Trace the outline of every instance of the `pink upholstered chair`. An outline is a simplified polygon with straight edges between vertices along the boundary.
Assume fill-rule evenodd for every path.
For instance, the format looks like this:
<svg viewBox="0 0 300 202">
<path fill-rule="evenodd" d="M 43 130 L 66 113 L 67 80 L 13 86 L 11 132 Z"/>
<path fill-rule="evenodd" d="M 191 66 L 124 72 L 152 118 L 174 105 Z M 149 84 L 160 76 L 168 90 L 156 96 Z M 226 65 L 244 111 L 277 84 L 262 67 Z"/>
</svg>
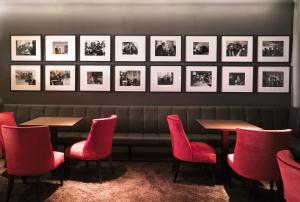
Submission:
<svg viewBox="0 0 300 202">
<path fill-rule="evenodd" d="M 207 144 L 202 142 L 190 142 L 187 137 L 180 119 L 178 115 L 168 115 L 167 118 L 171 139 L 173 154 L 175 160 L 173 164 L 173 171 L 175 170 L 173 182 L 177 182 L 176 181 L 180 166 L 180 162 L 187 162 L 192 163 L 196 162 L 201 163 L 207 163 L 213 166 L 213 171 L 212 175 L 214 180 L 215 173 L 216 155 L 214 148 Z"/>
<path fill-rule="evenodd" d="M 61 152 L 56 152 L 52 150 L 52 146 L 50 140 L 49 128 L 46 126 L 22 127 L 16 127 L 2 125 L 2 133 L 5 147 L 7 164 L 7 171 L 9 176 L 7 198 L 8 202 L 12 191 L 15 176 L 19 176 L 23 177 L 30 176 L 35 176 L 37 183 L 37 187 L 38 189 L 39 176 L 45 173 L 60 167 L 60 182 L 63 186 L 62 166 L 64 161 L 64 154 Z"/>
<path fill-rule="evenodd" d="M 285 198 L 287 202 L 299 202 L 300 200 L 300 194 L 299 196 L 300 190 L 300 163 L 296 162 L 292 154 L 289 150 L 282 150 L 277 153 L 277 159 L 281 173 L 282 178 L 284 187 Z"/>
<path fill-rule="evenodd" d="M 1 112 L 0 115 L 0 126 L 3 125 L 13 126 L 17 126 L 17 124 L 15 120 L 14 113 L 12 112 Z M 5 155 L 3 140 L 1 132 L 1 129 L 0 132 L 0 158 L 4 156 Z"/>
<path fill-rule="evenodd" d="M 86 141 L 81 141 L 70 146 L 66 148 L 65 153 L 66 157 L 72 159 L 76 159 L 90 161 L 97 161 L 98 175 L 99 181 L 102 182 L 101 169 L 101 160 L 108 158 L 110 162 L 110 166 L 113 172 L 111 156 L 112 148 L 112 142 L 116 124 L 117 120 L 117 115 L 113 115 L 108 118 L 97 119 L 93 119 L 92 125 L 87 139 Z"/>
<path fill-rule="evenodd" d="M 263 180 L 271 182 L 271 189 L 273 189 L 273 182 L 280 182 L 281 178 L 279 169 L 276 158 L 276 153 L 280 150 L 288 148 L 290 138 L 291 138 L 291 129 L 281 130 L 257 130 L 237 129 L 236 134 L 237 132 L 236 146 L 235 144 L 234 154 L 229 154 L 227 157 L 227 162 L 231 169 L 239 175 L 246 178 L 250 180 L 250 194 L 252 190 L 253 180 Z M 280 183 L 277 183 L 277 188 L 279 188 Z"/>
</svg>

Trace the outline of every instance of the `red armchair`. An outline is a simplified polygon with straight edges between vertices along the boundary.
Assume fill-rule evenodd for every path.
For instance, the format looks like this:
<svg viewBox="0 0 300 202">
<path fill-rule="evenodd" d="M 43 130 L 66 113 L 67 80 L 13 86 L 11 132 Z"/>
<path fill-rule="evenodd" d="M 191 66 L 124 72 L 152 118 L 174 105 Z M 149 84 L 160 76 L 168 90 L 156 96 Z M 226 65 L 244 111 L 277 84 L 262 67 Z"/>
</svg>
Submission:
<svg viewBox="0 0 300 202">
<path fill-rule="evenodd" d="M 15 120 L 14 113 L 12 112 L 1 112 L 0 115 L 0 126 L 3 125 L 13 126 L 17 126 L 17 124 Z M 3 136 L 2 138 L 1 129 L 0 131 L 0 158 L 3 157 L 5 152 L 4 149 Z"/>
<path fill-rule="evenodd" d="M 60 182 L 63 186 L 62 166 L 64 161 L 64 154 L 61 152 L 56 152 L 52 150 L 52 146 L 50 140 L 49 128 L 46 126 L 24 127 L 17 127 L 7 126 L 3 125 L 2 128 L 2 133 L 5 147 L 7 164 L 7 171 L 9 176 L 7 197 L 6 199 L 8 202 L 13 188 L 14 180 L 15 176 L 19 176 L 23 177 L 30 176 L 35 176 L 37 184 L 37 188 L 38 190 L 39 176 L 45 173 L 60 167 Z"/>
<path fill-rule="evenodd" d="M 265 180 L 271 182 L 271 189 L 274 181 L 278 182 L 282 180 L 281 179 L 279 168 L 276 159 L 276 153 L 280 150 L 288 148 L 290 138 L 291 138 L 291 129 L 281 130 L 257 130 L 237 129 L 236 134 L 237 132 L 236 146 L 235 144 L 234 154 L 229 154 L 227 157 L 227 162 L 231 169 L 239 175 L 246 178 L 250 180 L 250 185 L 252 185 L 253 180 Z M 250 186 L 249 194 L 251 192 L 252 186 Z"/>
<path fill-rule="evenodd" d="M 215 174 L 216 154 L 214 148 L 209 145 L 205 143 L 199 142 L 190 142 L 187 137 L 180 119 L 178 115 L 167 115 L 167 120 L 171 137 L 172 148 L 175 161 L 174 160 L 173 167 L 173 171 L 175 170 L 173 182 L 176 182 L 177 177 L 180 167 L 180 162 L 187 162 L 191 163 L 195 162 L 202 163 L 207 163 L 213 166 L 213 171 L 212 176 L 214 181 Z"/>
<path fill-rule="evenodd" d="M 282 178 L 284 187 L 285 198 L 287 202 L 299 202 L 300 200 L 300 194 L 299 196 L 300 190 L 300 163 L 296 162 L 292 154 L 289 150 L 282 150 L 277 153 L 277 159 L 281 173 Z"/>
<path fill-rule="evenodd" d="M 111 170 L 113 171 L 111 156 L 112 148 L 112 141 L 117 120 L 117 116 L 113 114 L 110 118 L 97 119 L 93 119 L 92 125 L 88 136 L 87 140 L 76 143 L 66 148 L 65 153 L 66 158 L 75 159 L 90 161 L 97 161 L 98 177 L 100 182 L 102 182 L 101 169 L 101 159 L 109 158 Z"/>
</svg>

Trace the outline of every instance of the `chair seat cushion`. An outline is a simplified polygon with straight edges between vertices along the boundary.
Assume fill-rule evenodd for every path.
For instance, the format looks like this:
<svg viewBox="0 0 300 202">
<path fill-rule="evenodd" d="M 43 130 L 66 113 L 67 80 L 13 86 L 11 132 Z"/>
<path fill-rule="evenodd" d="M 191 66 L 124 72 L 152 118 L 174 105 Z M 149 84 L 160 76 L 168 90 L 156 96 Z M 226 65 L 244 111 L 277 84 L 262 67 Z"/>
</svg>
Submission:
<svg viewBox="0 0 300 202">
<path fill-rule="evenodd" d="M 197 162 L 212 163 L 216 163 L 216 153 L 214 148 L 207 144 L 202 142 L 190 142 L 191 148 L 192 148 L 193 162 Z"/>
<path fill-rule="evenodd" d="M 66 157 L 71 158 L 73 158 L 83 160 L 84 156 L 83 153 L 83 149 L 86 141 L 82 141 L 78 142 L 66 148 L 65 153 Z"/>
<path fill-rule="evenodd" d="M 64 153 L 55 151 L 53 152 L 54 154 L 54 160 L 53 169 L 57 168 L 58 167 L 64 163 Z"/>
</svg>

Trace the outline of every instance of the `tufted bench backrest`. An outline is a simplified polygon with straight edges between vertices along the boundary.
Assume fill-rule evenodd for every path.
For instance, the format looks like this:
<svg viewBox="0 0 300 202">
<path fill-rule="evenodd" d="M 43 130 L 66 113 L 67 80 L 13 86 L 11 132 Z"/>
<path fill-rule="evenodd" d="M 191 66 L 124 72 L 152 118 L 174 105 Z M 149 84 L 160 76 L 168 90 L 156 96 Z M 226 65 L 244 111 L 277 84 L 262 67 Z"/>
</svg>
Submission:
<svg viewBox="0 0 300 202">
<path fill-rule="evenodd" d="M 17 122 L 21 123 L 40 116 L 81 116 L 85 118 L 82 121 L 72 129 L 65 129 L 63 130 L 84 131 L 89 131 L 91 124 L 92 118 L 107 117 L 113 114 L 118 115 L 117 132 L 146 133 L 167 133 L 168 131 L 166 116 L 170 114 L 178 114 L 180 117 L 185 128 L 188 133 L 198 133 L 202 129 L 195 120 L 200 118 L 205 119 L 238 119 L 247 121 L 265 129 L 278 129 L 289 128 L 290 108 L 286 107 L 252 107 L 208 106 L 115 106 L 93 105 L 45 105 L 23 104 L 3 104 L 3 111 L 13 111 L 15 114 Z"/>
</svg>

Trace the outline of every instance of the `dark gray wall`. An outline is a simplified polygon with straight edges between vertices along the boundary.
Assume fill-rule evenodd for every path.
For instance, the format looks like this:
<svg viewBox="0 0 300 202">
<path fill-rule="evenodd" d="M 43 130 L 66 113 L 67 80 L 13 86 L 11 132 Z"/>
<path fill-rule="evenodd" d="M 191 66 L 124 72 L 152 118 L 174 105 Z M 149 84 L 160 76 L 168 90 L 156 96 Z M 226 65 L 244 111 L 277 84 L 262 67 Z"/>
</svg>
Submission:
<svg viewBox="0 0 300 202">
<path fill-rule="evenodd" d="M 6 103 L 82 104 L 106 104 L 129 105 L 271 105 L 290 106 L 291 94 L 226 93 L 220 93 L 221 80 L 218 80 L 218 93 L 153 93 L 149 92 L 150 79 L 149 81 L 150 69 L 147 67 L 147 93 L 91 92 L 79 92 L 79 84 L 76 92 L 19 92 L 10 92 L 10 64 L 37 64 L 35 63 L 10 63 L 10 34 L 112 34 L 139 34 L 148 36 L 153 34 L 168 35 L 286 35 L 292 35 L 293 17 L 293 3 L 238 3 L 222 4 L 218 3 L 210 4 L 205 3 L 185 4 L 176 4 L 172 3 L 166 4 L 157 3 L 137 4 L 68 4 L 12 4 L 0 2 L 0 95 Z M 194 63 L 194 65 L 218 65 L 219 78 L 221 78 L 221 66 L 226 63 Z M 63 62 L 57 63 L 42 62 L 41 64 L 88 64 L 79 62 L 67 63 Z M 182 71 L 182 90 L 185 91 L 185 67 Z M 101 63 L 96 64 L 126 65 L 131 63 L 117 62 Z M 186 63 L 163 63 L 170 65 L 186 65 Z M 162 63 L 151 63 L 148 58 L 147 66 L 160 64 Z M 256 81 L 253 88 L 256 92 Z M 259 66 L 255 61 L 253 66 Z M 254 75 L 255 79 L 257 75 L 256 69 Z M 112 81 L 112 90 L 115 87 Z M 133 63 L 137 65 L 146 63 Z M 250 62 L 243 65 L 251 65 Z M 112 76 L 114 72 L 112 67 Z"/>
</svg>

